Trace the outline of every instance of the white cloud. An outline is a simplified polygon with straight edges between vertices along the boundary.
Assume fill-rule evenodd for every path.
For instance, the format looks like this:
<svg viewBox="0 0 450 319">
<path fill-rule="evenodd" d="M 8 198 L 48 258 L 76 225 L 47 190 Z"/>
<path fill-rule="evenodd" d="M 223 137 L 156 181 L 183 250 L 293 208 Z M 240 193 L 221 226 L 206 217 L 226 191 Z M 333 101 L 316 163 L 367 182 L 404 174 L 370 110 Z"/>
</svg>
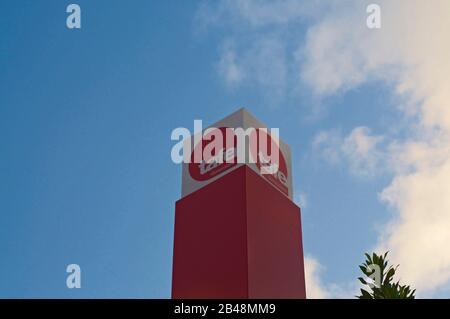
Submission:
<svg viewBox="0 0 450 319">
<path fill-rule="evenodd" d="M 313 140 L 313 149 L 321 155 L 324 159 L 333 164 L 346 163 L 349 167 L 351 173 L 357 176 L 364 177 L 370 177 L 384 170 L 381 166 L 384 157 L 379 147 L 379 143 L 383 140 L 382 136 L 371 135 L 371 130 L 366 127 L 356 127 L 344 138 L 339 130 L 320 131 Z"/>
<path fill-rule="evenodd" d="M 350 164 L 352 172 L 357 175 L 370 176 L 374 175 L 376 172 L 382 156 L 377 145 L 384 139 L 380 136 L 376 136 L 370 135 L 370 129 L 366 127 L 357 127 L 345 138 L 342 147 L 342 151 L 347 158 Z"/>
<path fill-rule="evenodd" d="M 306 255 L 304 263 L 305 267 L 305 278 L 307 297 L 309 299 L 325 299 L 330 298 L 330 293 L 327 289 L 322 282 L 320 278 L 320 274 L 323 270 L 323 266 L 314 258 Z"/>
<path fill-rule="evenodd" d="M 303 209 L 305 209 L 308 205 L 308 197 L 306 193 L 302 191 L 300 191 L 295 194 L 294 199 L 295 203 Z"/>
<path fill-rule="evenodd" d="M 380 190 L 380 199 L 390 205 L 395 212 L 391 220 L 381 231 L 377 246 L 381 249 L 389 249 L 392 262 L 401 264 L 400 275 L 404 281 L 410 283 L 423 293 L 432 292 L 450 284 L 450 277 L 450 157 L 450 0 L 435 0 L 431 3 L 419 0 L 377 1 L 382 11 L 382 28 L 373 30 L 366 27 L 366 6 L 372 1 L 304 1 L 221 1 L 215 21 L 228 21 L 234 37 L 242 40 L 238 56 L 253 66 L 249 69 L 258 70 L 260 63 L 253 63 L 253 55 L 259 51 L 257 43 L 267 36 L 272 38 L 279 50 L 270 50 L 260 62 L 277 65 L 273 70 L 269 67 L 262 78 L 270 79 L 274 73 L 283 84 L 281 91 L 275 80 L 258 81 L 258 72 L 246 72 L 246 81 L 255 81 L 266 92 L 272 90 L 280 95 L 289 91 L 286 83 L 292 83 L 293 87 L 309 86 L 319 97 L 342 93 L 374 80 L 386 82 L 392 89 L 392 93 L 400 100 L 399 108 L 408 124 L 409 131 L 404 137 L 389 136 L 389 131 L 382 134 L 389 144 L 379 156 L 384 157 L 373 161 L 371 156 L 381 141 L 379 137 L 371 136 L 367 128 L 354 131 L 346 137 L 333 137 L 332 133 L 321 133 L 316 137 L 315 145 L 322 145 L 331 159 L 339 160 L 356 156 L 356 160 L 350 165 L 351 171 L 372 172 L 381 159 L 392 172 L 395 178 L 384 190 Z M 305 42 L 295 38 L 298 27 L 306 19 L 309 23 Z M 304 3 L 320 4 L 317 9 Z"/>
<path fill-rule="evenodd" d="M 323 283 L 321 277 L 322 273 L 326 270 L 320 263 L 317 259 L 311 256 L 305 256 L 305 273 L 306 293 L 308 299 L 351 299 L 358 294 L 358 284 L 356 280 L 340 286 L 334 283 L 328 284 Z"/>
<path fill-rule="evenodd" d="M 288 42 L 285 26 L 291 23 L 296 23 L 315 12 L 313 3 L 320 3 L 315 0 L 301 4 L 295 0 L 278 1 L 260 0 L 225 0 L 212 3 L 204 2 L 197 14 L 197 21 L 202 31 L 209 30 L 212 26 L 219 28 L 225 26 L 234 31 L 228 33 L 222 43 L 217 63 L 219 75 L 229 88 L 258 89 L 267 104 L 271 106 L 281 105 L 286 96 L 290 94 L 290 80 L 293 69 L 291 65 L 294 61 L 292 52 L 287 51 L 292 44 Z M 258 31 L 262 28 L 263 32 Z"/>
<path fill-rule="evenodd" d="M 218 65 L 218 70 L 224 80 L 229 87 L 234 87 L 240 84 L 244 78 L 244 71 L 242 66 L 238 65 L 237 60 L 237 55 L 236 51 L 232 42 L 229 41 L 224 43 L 221 53 L 221 56 Z"/>
<path fill-rule="evenodd" d="M 410 122 L 410 133 L 407 138 L 393 142 L 389 148 L 388 160 L 395 174 L 392 183 L 381 192 L 380 198 L 390 204 L 398 213 L 388 225 L 381 231 L 378 245 L 379 249 L 390 249 L 393 262 L 401 264 L 400 274 L 405 281 L 411 283 L 423 292 L 430 292 L 450 282 L 450 252 L 447 247 L 450 242 L 450 62 L 450 1 L 435 0 L 432 6 L 422 1 L 378 1 L 382 9 L 383 26 L 381 30 L 369 30 L 361 23 L 361 18 L 353 13 L 361 11 L 361 3 L 353 3 L 352 9 L 328 16 L 309 30 L 306 47 L 300 51 L 306 59 L 299 68 L 304 78 L 319 94 L 331 94 L 349 89 L 373 79 L 388 81 L 394 88 L 393 93 L 404 100 L 401 109 Z"/>
<path fill-rule="evenodd" d="M 248 87 L 254 87 L 263 88 L 262 92 L 269 104 L 279 103 L 286 93 L 287 72 L 285 46 L 283 42 L 279 40 L 276 34 L 268 34 L 252 39 L 252 43 L 245 43 L 243 50 L 236 39 L 227 39 L 223 44 L 218 63 L 218 68 L 219 74 L 228 87 L 235 88 L 239 86 L 250 88 Z"/>
<path fill-rule="evenodd" d="M 301 1 L 295 0 L 285 0 L 281 1 L 265 0 L 223 0 L 221 1 L 212 3 L 208 2 L 203 2 L 197 14 L 197 22 L 204 28 L 211 26 L 224 26 L 233 28 L 240 32 L 246 31 L 248 29 L 255 30 L 267 27 L 283 27 L 291 23 L 298 23 L 306 18 L 314 16 L 318 12 L 331 5 L 320 0 Z"/>
<path fill-rule="evenodd" d="M 325 160 L 332 164 L 336 164 L 340 162 L 342 157 L 341 150 L 341 146 L 343 141 L 342 134 L 339 130 L 333 129 L 332 130 L 322 131 L 316 134 L 313 140 L 312 145 L 315 152 L 320 154 Z"/>
<path fill-rule="evenodd" d="M 420 291 L 430 291 L 447 283 L 450 277 L 450 252 L 449 248 L 450 240 L 450 162 L 448 159 L 444 164 L 426 169 L 417 170 L 412 173 L 397 176 L 391 184 L 381 192 L 380 197 L 400 213 L 384 228 L 379 241 L 379 250 L 392 250 L 392 260 L 401 264 L 401 276 L 405 281 L 414 283 Z"/>
</svg>

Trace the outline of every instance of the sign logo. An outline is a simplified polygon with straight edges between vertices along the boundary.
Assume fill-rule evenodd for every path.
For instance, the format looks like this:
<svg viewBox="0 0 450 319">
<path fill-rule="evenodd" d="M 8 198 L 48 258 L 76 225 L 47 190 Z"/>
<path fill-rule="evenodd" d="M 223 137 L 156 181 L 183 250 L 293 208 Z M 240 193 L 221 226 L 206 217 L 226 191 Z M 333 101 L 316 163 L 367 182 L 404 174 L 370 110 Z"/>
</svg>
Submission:
<svg viewBox="0 0 450 319">
<path fill-rule="evenodd" d="M 240 148 L 244 148 L 244 152 L 248 154 L 246 163 L 250 165 L 255 165 L 259 173 L 268 181 L 279 190 L 287 196 L 289 196 L 288 185 L 288 174 L 286 162 L 277 142 L 269 135 L 265 129 L 253 129 L 248 136 L 248 146 L 245 139 L 243 144 L 236 134 L 234 129 L 226 127 L 220 127 L 209 130 L 203 135 L 201 140 L 198 144 L 194 146 L 189 165 L 189 174 L 194 180 L 201 181 L 206 181 L 224 173 L 242 162 L 238 158 Z M 195 154 L 201 154 L 201 159 L 196 161 Z"/>
<path fill-rule="evenodd" d="M 236 146 L 237 142 L 236 137 L 232 129 L 223 127 L 219 128 L 216 128 L 204 134 L 201 141 L 194 147 L 194 151 L 192 152 L 189 167 L 189 172 L 192 178 L 198 181 L 206 181 L 231 168 L 237 165 L 237 151 Z M 206 157 L 203 151 L 209 149 L 212 144 L 218 142 L 213 139 L 222 136 L 222 141 L 217 144 L 223 146 L 218 149 L 216 148 L 212 149 Z M 202 156 L 200 162 L 195 162 L 195 156 L 196 152 Z M 229 140 L 228 145 L 227 144 L 227 135 Z M 217 132 L 218 129 L 221 132 Z"/>
<path fill-rule="evenodd" d="M 271 136 L 264 131 L 265 130 L 257 129 L 256 133 L 258 137 L 257 159 L 256 164 L 260 172 L 266 171 L 262 176 L 268 180 L 272 184 L 287 196 L 289 196 L 288 183 L 288 176 L 287 165 L 284 156 L 280 149 L 278 144 L 273 140 Z M 276 154 L 273 152 L 278 152 L 278 163 L 271 163 L 271 160 L 265 154 Z M 266 152 L 261 151 L 262 145 L 258 143 L 266 141 Z"/>
</svg>

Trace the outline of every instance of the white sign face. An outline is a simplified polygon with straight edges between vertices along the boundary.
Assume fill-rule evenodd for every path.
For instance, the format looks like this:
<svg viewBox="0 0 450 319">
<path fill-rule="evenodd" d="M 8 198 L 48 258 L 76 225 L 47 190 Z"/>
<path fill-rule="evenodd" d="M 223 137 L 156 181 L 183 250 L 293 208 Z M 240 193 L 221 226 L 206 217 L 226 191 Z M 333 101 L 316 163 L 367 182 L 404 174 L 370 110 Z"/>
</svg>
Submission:
<svg viewBox="0 0 450 319">
<path fill-rule="evenodd" d="M 222 149 L 215 151 L 215 155 L 206 161 L 197 161 L 191 160 L 190 163 L 182 163 L 182 197 L 187 195 L 209 184 L 243 165 L 247 165 L 264 178 L 274 187 L 292 200 L 292 193 L 291 154 L 289 146 L 280 140 L 276 142 L 277 138 L 271 136 L 270 129 L 253 117 L 246 109 L 242 108 L 216 123 L 205 129 L 201 134 L 191 137 L 192 153 L 191 159 L 197 154 L 196 150 L 207 150 L 208 144 L 212 144 L 213 138 L 207 135 L 213 135 L 219 131 L 223 137 Z M 255 134 L 256 139 L 261 138 L 268 142 L 271 146 L 271 153 L 275 152 L 279 150 L 279 156 L 277 162 L 276 169 L 273 169 L 273 165 L 266 165 L 269 163 L 264 156 L 265 153 L 260 151 L 258 147 L 254 148 L 250 147 L 250 143 L 245 143 L 246 139 L 248 141 L 251 134 Z M 245 139 L 243 140 L 246 147 L 244 161 L 236 160 L 239 151 L 236 148 L 236 141 L 239 129 Z M 227 133 L 233 129 L 232 137 L 234 142 L 227 143 Z M 246 132 L 249 134 L 245 137 Z M 248 160 L 251 158 L 255 160 Z"/>
</svg>

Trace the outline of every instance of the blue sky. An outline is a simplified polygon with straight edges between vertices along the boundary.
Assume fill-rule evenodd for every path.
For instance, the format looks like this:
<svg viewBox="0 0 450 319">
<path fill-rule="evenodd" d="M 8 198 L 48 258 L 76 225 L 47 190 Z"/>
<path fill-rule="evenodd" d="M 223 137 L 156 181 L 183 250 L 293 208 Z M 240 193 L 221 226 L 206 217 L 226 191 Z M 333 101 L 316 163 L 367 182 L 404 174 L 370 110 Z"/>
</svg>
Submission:
<svg viewBox="0 0 450 319">
<path fill-rule="evenodd" d="M 304 253 L 321 265 L 314 273 L 321 278 L 317 284 L 329 296 L 347 296 L 353 292 L 364 252 L 376 247 L 385 226 L 397 213 L 378 197 L 399 173 L 381 168 L 377 161 L 369 174 L 360 174 L 351 169 L 351 154 L 330 142 L 345 143 L 355 127 L 368 127 L 374 136 L 384 136 L 377 145 L 388 151 L 392 141 L 402 141 L 410 133 L 408 121 L 399 107 L 405 101 L 393 93 L 396 84 L 370 73 L 369 80 L 341 84 L 326 94 L 317 94 L 318 79 L 299 80 L 295 74 L 309 68 L 301 63 L 295 73 L 291 68 L 297 48 L 307 47 L 312 26 L 330 13 L 300 14 L 294 27 L 289 22 L 255 23 L 244 18 L 240 7 L 234 11 L 233 3 L 207 4 L 195 1 L 77 1 L 82 10 L 82 27 L 79 31 L 66 29 L 65 1 L 7 1 L 0 3 L 0 188 L 0 297 L 103 297 L 170 298 L 174 211 L 174 203 L 181 195 L 181 166 L 172 163 L 170 132 L 177 127 L 193 128 L 193 119 L 201 119 L 209 125 L 243 106 L 271 127 L 279 127 L 281 136 L 293 149 L 294 192 L 302 199 Z M 270 58 L 278 49 L 261 58 L 269 65 L 279 65 L 282 71 L 247 62 L 255 52 L 265 52 L 266 39 L 273 39 L 287 58 L 279 64 Z M 72 263 L 80 264 L 82 271 L 82 289 L 67 289 L 65 267 Z M 316 142 L 320 132 L 328 132 L 325 148 L 334 147 L 332 160 Z M 448 292 L 443 285 L 435 285 L 430 291 L 430 296 L 446 296 Z M 227 78 L 227 70 L 235 61 L 240 77 Z M 240 16 L 233 26 L 225 17 Z M 365 156 L 357 167 L 368 164 Z"/>
</svg>

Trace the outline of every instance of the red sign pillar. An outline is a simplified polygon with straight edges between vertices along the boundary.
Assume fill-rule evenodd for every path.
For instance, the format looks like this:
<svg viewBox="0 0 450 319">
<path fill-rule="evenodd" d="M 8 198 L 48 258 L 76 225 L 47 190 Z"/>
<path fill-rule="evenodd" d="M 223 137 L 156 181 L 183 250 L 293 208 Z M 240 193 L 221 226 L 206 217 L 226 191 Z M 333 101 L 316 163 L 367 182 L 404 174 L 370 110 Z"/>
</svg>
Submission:
<svg viewBox="0 0 450 319">
<path fill-rule="evenodd" d="M 172 298 L 182 299 L 195 298 L 306 298 L 305 285 L 301 225 L 300 208 L 294 204 L 290 197 L 280 191 L 266 178 L 247 165 L 241 165 L 230 170 L 206 185 L 188 194 L 176 202 L 172 289 Z"/>
</svg>

